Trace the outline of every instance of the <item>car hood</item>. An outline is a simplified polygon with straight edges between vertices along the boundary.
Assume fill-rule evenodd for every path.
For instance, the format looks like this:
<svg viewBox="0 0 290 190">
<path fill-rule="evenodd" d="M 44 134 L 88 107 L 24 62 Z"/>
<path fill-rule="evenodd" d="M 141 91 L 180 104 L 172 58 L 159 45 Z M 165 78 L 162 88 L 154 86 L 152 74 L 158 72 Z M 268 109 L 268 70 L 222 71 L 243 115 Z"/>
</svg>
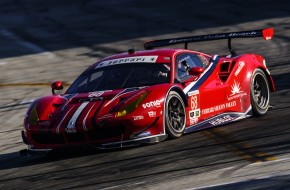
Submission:
<svg viewBox="0 0 290 190">
<path fill-rule="evenodd" d="M 149 87 L 140 87 L 136 88 L 132 88 L 115 90 L 100 91 L 85 93 L 68 94 L 60 95 L 55 95 L 43 97 L 33 102 L 28 111 L 25 121 L 26 128 L 33 130 L 38 130 L 49 131 L 59 133 L 64 132 L 70 132 L 92 130 L 92 126 L 97 126 L 98 120 L 104 118 L 108 119 L 114 117 L 116 112 L 115 108 L 119 105 L 121 101 L 131 99 L 128 97 L 133 97 L 139 94 L 145 93 Z"/>
</svg>

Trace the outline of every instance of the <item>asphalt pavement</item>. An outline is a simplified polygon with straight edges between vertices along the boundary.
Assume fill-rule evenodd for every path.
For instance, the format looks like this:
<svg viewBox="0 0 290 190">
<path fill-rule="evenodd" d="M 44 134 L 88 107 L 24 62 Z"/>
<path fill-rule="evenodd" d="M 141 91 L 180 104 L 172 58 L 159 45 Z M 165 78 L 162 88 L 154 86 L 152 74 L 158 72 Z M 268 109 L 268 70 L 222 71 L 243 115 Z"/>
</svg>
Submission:
<svg viewBox="0 0 290 190">
<path fill-rule="evenodd" d="M 20 0 L 13 1 L 3 0 L 0 5 L 0 189 L 7 189 L 160 189 L 289 189 L 290 171 L 290 65 L 289 57 L 290 43 L 290 3 L 286 1 L 257 0 L 253 1 L 198 0 L 194 1 L 186 0 L 177 1 L 129 0 L 72 0 L 68 1 Z M 165 141 L 156 145 L 107 151 L 98 150 L 93 147 L 79 147 L 60 150 L 46 156 L 19 157 L 19 150 L 24 149 L 20 133 L 26 109 L 33 99 L 51 94 L 50 83 L 59 80 L 70 83 L 88 66 L 100 59 L 113 54 L 126 51 L 133 47 L 138 50 L 143 50 L 143 41 L 156 39 L 265 28 L 274 27 L 275 33 L 273 40 L 267 41 L 258 38 L 233 40 L 233 47 L 239 53 L 253 52 L 264 56 L 276 83 L 277 92 L 271 94 L 271 104 L 273 108 L 263 117 L 255 117 L 225 126 L 186 135 L 179 139 Z M 211 54 L 227 54 L 227 41 L 212 41 L 208 42 L 190 44 L 188 48 Z"/>
</svg>

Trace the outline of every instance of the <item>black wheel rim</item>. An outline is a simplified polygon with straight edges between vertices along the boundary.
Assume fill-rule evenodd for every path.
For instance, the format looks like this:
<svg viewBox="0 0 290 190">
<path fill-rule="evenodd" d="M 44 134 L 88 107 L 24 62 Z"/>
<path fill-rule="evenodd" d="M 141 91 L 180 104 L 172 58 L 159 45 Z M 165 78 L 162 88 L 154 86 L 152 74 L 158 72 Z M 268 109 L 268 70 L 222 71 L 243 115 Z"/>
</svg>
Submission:
<svg viewBox="0 0 290 190">
<path fill-rule="evenodd" d="M 267 107 L 268 105 L 269 94 L 267 85 L 265 80 L 262 75 L 257 75 L 254 80 L 253 88 L 254 94 L 254 99 L 256 103 L 259 107 L 263 109 Z"/>
<path fill-rule="evenodd" d="M 185 112 L 184 107 L 181 101 L 176 97 L 173 97 L 169 100 L 168 105 L 168 120 L 169 124 L 174 131 L 177 132 L 182 132 L 183 128 L 184 128 L 185 120 Z"/>
</svg>

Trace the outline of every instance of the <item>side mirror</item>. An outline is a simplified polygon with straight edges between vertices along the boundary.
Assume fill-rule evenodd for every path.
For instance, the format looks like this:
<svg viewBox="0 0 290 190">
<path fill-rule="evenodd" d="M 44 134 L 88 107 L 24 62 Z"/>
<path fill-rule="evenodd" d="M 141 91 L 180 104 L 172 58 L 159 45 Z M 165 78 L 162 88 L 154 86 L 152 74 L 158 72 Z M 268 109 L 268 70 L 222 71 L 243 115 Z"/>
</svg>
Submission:
<svg viewBox="0 0 290 190">
<path fill-rule="evenodd" d="M 55 81 L 57 82 L 53 82 L 51 85 L 52 90 L 52 94 L 55 95 L 55 90 L 62 90 L 63 88 L 63 83 L 60 81 Z"/>
<path fill-rule="evenodd" d="M 204 68 L 200 67 L 194 67 L 192 68 L 188 71 L 189 75 L 198 76 L 198 77 L 204 72 Z"/>
</svg>

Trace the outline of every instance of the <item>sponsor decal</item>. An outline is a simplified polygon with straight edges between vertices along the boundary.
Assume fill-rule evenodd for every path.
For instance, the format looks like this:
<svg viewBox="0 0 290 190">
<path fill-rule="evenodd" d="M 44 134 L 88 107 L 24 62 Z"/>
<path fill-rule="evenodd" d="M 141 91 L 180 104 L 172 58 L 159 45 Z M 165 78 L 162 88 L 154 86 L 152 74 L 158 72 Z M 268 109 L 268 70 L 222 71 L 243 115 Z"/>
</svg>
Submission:
<svg viewBox="0 0 290 190">
<path fill-rule="evenodd" d="M 235 72 L 235 76 L 239 76 L 238 75 L 242 69 L 244 67 L 245 63 L 246 62 L 243 61 L 239 62 L 239 64 L 238 68 Z"/>
<path fill-rule="evenodd" d="M 248 94 L 242 91 L 241 90 L 240 83 L 239 83 L 235 81 L 234 82 L 232 86 L 231 85 L 232 91 L 231 89 L 232 94 L 228 97 L 228 100 L 231 100 L 237 98 L 241 98 L 239 97 L 243 96 Z"/>
<path fill-rule="evenodd" d="M 163 99 L 159 100 L 156 100 L 152 101 L 142 104 L 143 108 L 145 109 L 151 107 L 160 107 L 161 103 Z"/>
<path fill-rule="evenodd" d="M 134 121 L 139 120 L 143 120 L 144 118 L 144 116 L 133 116 L 133 119 Z"/>
<path fill-rule="evenodd" d="M 225 38 L 228 37 L 224 34 L 215 34 L 213 35 L 196 36 L 192 37 L 177 39 L 171 39 L 169 42 L 170 44 L 175 43 L 181 43 L 195 41 L 206 40 L 222 38 Z M 247 34 L 253 34 L 251 33 L 241 33 L 244 35 L 242 35 L 239 33 L 233 33 L 229 34 L 230 37 L 235 36 L 243 36 Z"/>
<path fill-rule="evenodd" d="M 136 135 L 132 135 L 131 138 L 140 138 L 149 136 L 152 134 L 148 131 L 145 131 L 140 134 L 135 136 Z"/>
<path fill-rule="evenodd" d="M 232 96 L 241 92 L 240 90 L 241 88 L 240 89 L 240 84 L 235 81 L 233 82 L 235 83 L 231 86 L 232 90 L 231 89 L 232 94 L 229 96 Z"/>
<path fill-rule="evenodd" d="M 97 97 L 101 96 L 104 92 L 100 91 L 102 92 L 89 92 L 88 98 L 89 97 L 90 98 Z"/>
<path fill-rule="evenodd" d="M 196 90 L 188 92 L 188 96 L 190 96 L 194 95 L 199 94 L 199 90 Z"/>
<path fill-rule="evenodd" d="M 195 118 L 200 117 L 200 109 L 195 110 L 189 111 L 189 118 Z"/>
<path fill-rule="evenodd" d="M 134 57 L 130 57 L 115 59 L 104 61 L 103 61 L 95 67 L 95 69 L 98 68 L 106 66 L 114 65 L 118 64 L 131 63 L 155 63 L 158 57 L 159 56 L 136 56 Z"/>
<path fill-rule="evenodd" d="M 148 131 L 146 131 L 138 135 L 138 137 L 143 137 L 150 136 L 152 134 Z"/>
<path fill-rule="evenodd" d="M 198 123 L 198 118 L 190 118 L 190 125 L 194 125 Z"/>
<path fill-rule="evenodd" d="M 233 120 L 235 119 L 229 115 L 226 115 L 222 117 L 209 122 L 211 125 L 216 126 Z"/>
<path fill-rule="evenodd" d="M 156 117 L 156 111 L 151 111 L 149 112 L 148 113 L 149 117 Z"/>
<path fill-rule="evenodd" d="M 236 101 L 233 101 L 229 102 L 215 106 L 208 108 L 202 110 L 202 114 L 207 114 L 222 110 L 226 108 L 230 108 L 236 106 Z"/>
<path fill-rule="evenodd" d="M 193 125 L 197 123 L 198 121 L 199 116 L 200 118 L 200 109 L 196 109 L 196 110 L 189 111 L 190 126 L 191 125 Z"/>
<path fill-rule="evenodd" d="M 229 37 L 234 37 L 245 36 L 252 35 L 256 35 L 256 32 L 254 31 L 250 32 L 241 32 L 235 33 L 237 32 L 231 33 L 230 32 Z"/>
</svg>

